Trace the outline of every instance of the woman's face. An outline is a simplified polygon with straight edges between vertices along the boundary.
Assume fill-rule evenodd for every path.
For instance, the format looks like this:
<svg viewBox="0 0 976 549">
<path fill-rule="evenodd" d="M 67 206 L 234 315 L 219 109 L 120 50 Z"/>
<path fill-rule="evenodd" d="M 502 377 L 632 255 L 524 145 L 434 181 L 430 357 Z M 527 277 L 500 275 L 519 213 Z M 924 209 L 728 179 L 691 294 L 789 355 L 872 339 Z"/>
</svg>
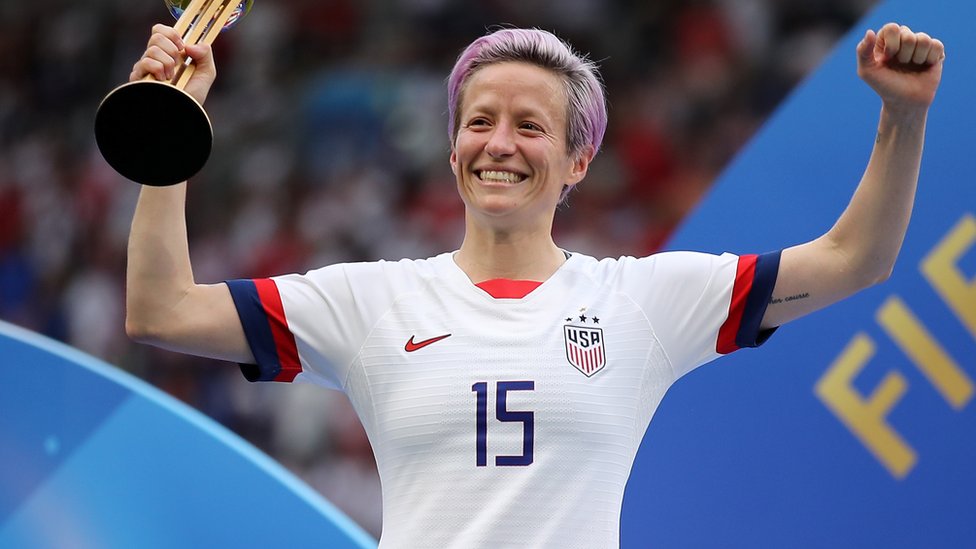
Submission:
<svg viewBox="0 0 976 549">
<path fill-rule="evenodd" d="M 460 123 L 450 160 L 468 215 L 512 229 L 522 226 L 531 227 L 540 222 L 550 225 L 564 185 L 574 185 L 582 179 L 588 166 L 589 155 L 570 155 L 567 144 L 567 96 L 562 80 L 551 71 L 524 62 L 506 62 L 484 66 L 470 76 L 460 100 Z"/>
</svg>

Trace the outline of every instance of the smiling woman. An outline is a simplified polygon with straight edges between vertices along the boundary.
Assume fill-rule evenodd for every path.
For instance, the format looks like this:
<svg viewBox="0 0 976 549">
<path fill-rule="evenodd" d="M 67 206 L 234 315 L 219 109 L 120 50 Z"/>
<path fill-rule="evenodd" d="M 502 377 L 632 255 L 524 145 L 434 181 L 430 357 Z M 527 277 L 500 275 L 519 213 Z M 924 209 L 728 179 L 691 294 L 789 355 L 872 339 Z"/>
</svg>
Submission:
<svg viewBox="0 0 976 549">
<path fill-rule="evenodd" d="M 356 409 L 372 445 L 383 487 L 383 547 L 440 548 L 521 547 L 617 547 L 623 493 L 638 446 L 665 391 L 684 374 L 722 354 L 762 343 L 776 327 L 883 279 L 898 252 L 912 204 L 927 110 L 941 77 L 942 43 L 891 23 L 867 34 L 858 47 L 859 74 L 883 99 L 881 126 L 871 161 L 849 207 L 829 233 L 809 243 L 760 256 L 679 252 L 601 260 L 559 248 L 552 237 L 553 216 L 566 190 L 581 182 L 601 143 L 607 120 L 604 92 L 594 66 L 553 35 L 541 30 L 505 29 L 476 40 L 462 52 L 449 79 L 451 163 L 467 215 L 461 248 L 426 259 L 334 264 L 305 273 L 209 285 L 195 284 L 189 259 L 184 212 L 186 185 L 142 189 L 130 236 L 126 327 L 132 337 L 171 349 L 245 363 L 249 380 L 315 382 L 343 391 Z M 170 27 L 157 26 L 131 78 L 168 70 L 188 55 L 199 67 L 185 89 L 203 103 L 217 72 L 208 47 L 184 46 Z"/>
<path fill-rule="evenodd" d="M 556 207 L 565 188 L 573 186 L 583 179 L 592 156 L 592 145 L 577 154 L 570 153 L 567 138 L 566 96 L 559 77 L 546 69 L 523 62 L 504 62 L 482 68 L 472 75 L 461 98 L 459 116 L 461 123 L 451 152 L 451 166 L 457 178 L 459 192 L 466 206 L 467 232 L 456 259 L 461 265 L 473 263 L 468 257 L 483 257 L 489 247 L 512 245 L 503 255 L 512 261 L 513 274 L 520 256 L 524 257 L 532 272 L 522 272 L 522 276 L 547 278 L 566 259 L 551 239 L 551 229 Z M 551 258 L 552 264 L 541 263 L 540 258 Z"/>
</svg>

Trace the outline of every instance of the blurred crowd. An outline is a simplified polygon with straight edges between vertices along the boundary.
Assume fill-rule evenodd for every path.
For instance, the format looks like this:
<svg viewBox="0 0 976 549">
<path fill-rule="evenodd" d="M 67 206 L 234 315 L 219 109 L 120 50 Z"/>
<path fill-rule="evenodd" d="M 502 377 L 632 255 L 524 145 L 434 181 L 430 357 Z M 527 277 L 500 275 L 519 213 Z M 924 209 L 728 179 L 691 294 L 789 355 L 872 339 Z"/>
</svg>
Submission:
<svg viewBox="0 0 976 549">
<path fill-rule="evenodd" d="M 461 48 L 496 25 L 532 26 L 552 30 L 600 63 L 610 98 L 610 123 L 604 147 L 589 174 L 557 215 L 555 236 L 562 248 L 603 256 L 650 254 L 662 247 L 671 231 L 782 99 L 823 59 L 837 41 L 871 6 L 873 0 L 750 0 L 632 1 L 570 0 L 257 0 L 249 16 L 215 43 L 219 77 L 206 106 L 215 127 L 214 153 L 204 171 L 189 183 L 188 226 L 195 276 L 200 283 L 301 271 L 333 262 L 429 256 L 459 247 L 463 214 L 448 163 L 445 78 Z M 343 395 L 317 387 L 246 383 L 233 365 L 178 355 L 130 343 L 123 332 L 126 235 L 139 188 L 111 171 L 94 146 L 93 115 L 102 96 L 126 79 L 155 22 L 172 22 L 161 0 L 34 0 L 0 3 L 0 109 L 0 318 L 57 338 L 144 378 L 223 423 L 287 466 L 375 535 L 381 526 L 379 484 L 367 439 Z M 178 142 L 159 152 L 159 163 L 181 154 Z M 167 124 L 165 119 L 148 119 L 147 128 Z"/>
</svg>

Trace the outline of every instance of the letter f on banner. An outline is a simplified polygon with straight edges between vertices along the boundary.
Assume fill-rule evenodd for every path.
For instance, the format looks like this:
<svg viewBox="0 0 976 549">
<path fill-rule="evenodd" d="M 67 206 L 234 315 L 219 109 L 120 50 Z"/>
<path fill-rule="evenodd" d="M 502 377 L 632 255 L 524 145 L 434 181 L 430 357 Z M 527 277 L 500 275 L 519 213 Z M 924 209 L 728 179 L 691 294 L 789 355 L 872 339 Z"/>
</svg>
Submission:
<svg viewBox="0 0 976 549">
<path fill-rule="evenodd" d="M 875 344 L 867 335 L 860 333 L 852 340 L 815 386 L 815 393 L 834 414 L 839 418 L 888 470 L 896 478 L 903 479 L 914 465 L 917 459 L 915 451 L 886 421 L 887 416 L 907 390 L 908 383 L 902 375 L 895 371 L 889 372 L 869 397 L 865 398 L 852 385 L 854 379 L 875 353 Z"/>
</svg>

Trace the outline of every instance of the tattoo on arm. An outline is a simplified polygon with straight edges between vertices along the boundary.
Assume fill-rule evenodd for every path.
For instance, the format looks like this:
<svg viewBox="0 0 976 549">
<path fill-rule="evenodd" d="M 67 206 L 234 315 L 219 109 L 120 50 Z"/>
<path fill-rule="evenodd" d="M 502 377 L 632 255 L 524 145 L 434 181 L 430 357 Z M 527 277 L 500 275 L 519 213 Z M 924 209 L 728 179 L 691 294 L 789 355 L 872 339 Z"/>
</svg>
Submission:
<svg viewBox="0 0 976 549">
<path fill-rule="evenodd" d="M 806 293 L 797 294 L 793 295 L 783 298 L 772 297 L 769 302 L 770 305 L 773 305 L 805 299 L 810 297 L 810 295 L 807 291 Z"/>
</svg>

